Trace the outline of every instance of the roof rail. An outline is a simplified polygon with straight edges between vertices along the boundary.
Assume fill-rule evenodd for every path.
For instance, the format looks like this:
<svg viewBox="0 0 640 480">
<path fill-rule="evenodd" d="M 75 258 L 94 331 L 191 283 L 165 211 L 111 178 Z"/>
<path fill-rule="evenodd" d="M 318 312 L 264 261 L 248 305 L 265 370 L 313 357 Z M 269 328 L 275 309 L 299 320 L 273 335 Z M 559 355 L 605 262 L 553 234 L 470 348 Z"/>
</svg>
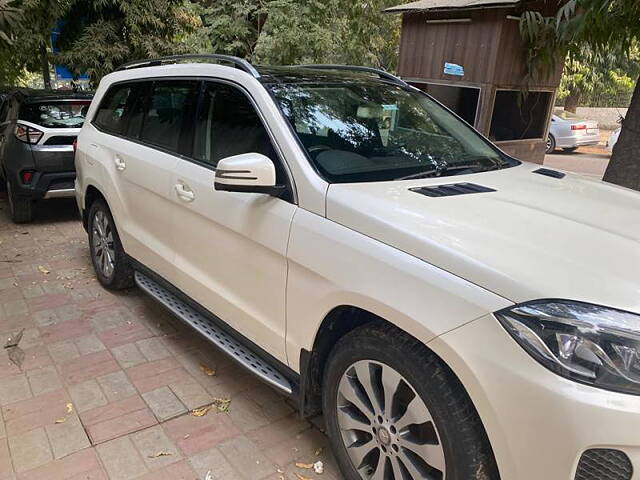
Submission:
<svg viewBox="0 0 640 480">
<path fill-rule="evenodd" d="M 306 68 L 326 70 L 339 70 L 359 72 L 370 73 L 378 75 L 382 79 L 388 80 L 392 82 L 406 87 L 408 84 L 400 78 L 384 70 L 370 67 L 350 65 L 328 64 L 306 64 L 297 66 L 301 68 Z"/>
<path fill-rule="evenodd" d="M 186 54 L 182 55 L 176 55 L 144 60 L 138 60 L 123 64 L 115 70 L 119 71 L 152 66 L 157 66 L 165 64 L 178 63 L 193 60 L 192 61 L 229 63 L 251 75 L 255 78 L 259 78 L 260 74 L 251 63 L 241 58 L 229 55 L 217 54 Z"/>
</svg>

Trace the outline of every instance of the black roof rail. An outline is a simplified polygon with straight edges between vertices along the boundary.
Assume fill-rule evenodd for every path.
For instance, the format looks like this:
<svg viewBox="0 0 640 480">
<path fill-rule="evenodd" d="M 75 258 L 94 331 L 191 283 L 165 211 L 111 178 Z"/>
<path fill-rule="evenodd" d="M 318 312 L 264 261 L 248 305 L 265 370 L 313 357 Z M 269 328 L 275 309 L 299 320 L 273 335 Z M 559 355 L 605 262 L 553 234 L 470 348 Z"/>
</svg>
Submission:
<svg viewBox="0 0 640 480">
<path fill-rule="evenodd" d="M 211 62 L 229 63 L 251 75 L 255 78 L 259 78 L 260 75 L 253 65 L 246 60 L 231 55 L 215 54 L 186 54 L 182 55 L 169 56 L 152 59 L 138 60 L 123 64 L 115 70 L 120 71 L 138 68 L 163 65 L 164 64 L 179 63 L 192 60 L 192 61 Z"/>
<path fill-rule="evenodd" d="M 388 80 L 392 82 L 406 87 L 408 84 L 400 78 L 384 70 L 370 67 L 351 65 L 329 64 L 304 64 L 297 67 L 325 70 L 339 70 L 359 72 L 369 73 L 378 75 L 382 79 Z"/>
</svg>

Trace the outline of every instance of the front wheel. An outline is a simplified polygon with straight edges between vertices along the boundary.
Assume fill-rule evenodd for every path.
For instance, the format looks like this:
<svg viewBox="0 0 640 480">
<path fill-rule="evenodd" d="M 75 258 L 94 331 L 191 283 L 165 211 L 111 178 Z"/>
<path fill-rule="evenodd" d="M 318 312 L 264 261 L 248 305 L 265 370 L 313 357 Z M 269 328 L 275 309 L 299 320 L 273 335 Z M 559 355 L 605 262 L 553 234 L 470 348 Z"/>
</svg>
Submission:
<svg viewBox="0 0 640 480">
<path fill-rule="evenodd" d="M 334 349 L 325 371 L 323 393 L 323 408 L 332 448 L 345 478 L 349 480 L 408 480 L 412 479 L 467 480 L 471 478 L 494 480 L 499 478 L 493 455 L 481 422 L 469 398 L 457 379 L 441 360 L 415 339 L 392 327 L 384 325 L 359 327 L 341 339 Z"/>
<path fill-rule="evenodd" d="M 91 205 L 89 212 L 88 230 L 89 244 L 92 262 L 99 282 L 106 288 L 114 290 L 126 288 L 133 285 L 133 271 L 128 261 L 117 232 L 113 218 L 105 202 L 101 200 L 96 200 Z"/>
<path fill-rule="evenodd" d="M 546 142 L 545 152 L 546 154 L 550 154 L 554 152 L 556 148 L 556 142 L 554 137 L 550 134 L 549 133 Z"/>
</svg>

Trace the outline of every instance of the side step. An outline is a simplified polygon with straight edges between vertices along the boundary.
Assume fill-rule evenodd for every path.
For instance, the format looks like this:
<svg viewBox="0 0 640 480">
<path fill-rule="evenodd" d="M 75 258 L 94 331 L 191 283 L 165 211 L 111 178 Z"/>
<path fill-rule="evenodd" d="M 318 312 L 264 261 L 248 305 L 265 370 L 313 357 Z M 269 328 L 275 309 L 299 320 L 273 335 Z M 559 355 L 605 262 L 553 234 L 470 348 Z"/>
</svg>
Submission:
<svg viewBox="0 0 640 480">
<path fill-rule="evenodd" d="M 254 353 L 244 345 L 236 340 L 218 327 L 215 323 L 193 309 L 167 290 L 141 273 L 135 271 L 135 281 L 139 287 L 162 304 L 176 316 L 191 326 L 203 335 L 221 350 L 268 383 L 288 394 L 292 394 L 292 387 L 289 381 L 268 363 Z"/>
</svg>

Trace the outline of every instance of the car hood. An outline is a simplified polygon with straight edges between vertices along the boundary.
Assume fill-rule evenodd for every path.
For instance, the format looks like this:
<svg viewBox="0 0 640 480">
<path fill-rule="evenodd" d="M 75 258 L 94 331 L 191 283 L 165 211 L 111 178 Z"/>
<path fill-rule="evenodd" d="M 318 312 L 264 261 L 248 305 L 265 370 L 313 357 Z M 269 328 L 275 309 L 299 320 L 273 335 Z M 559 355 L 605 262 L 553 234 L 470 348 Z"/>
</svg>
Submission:
<svg viewBox="0 0 640 480">
<path fill-rule="evenodd" d="M 640 312 L 640 193 L 596 180 L 569 174 L 562 178 L 553 178 L 534 173 L 540 166 L 526 163 L 516 167 L 470 175 L 421 180 L 331 185 L 328 192 L 327 218 L 397 248 L 515 302 L 541 298 L 564 298 L 585 301 Z M 473 183 L 496 191 L 433 198 L 416 192 L 412 188 L 465 182 Z"/>
</svg>

